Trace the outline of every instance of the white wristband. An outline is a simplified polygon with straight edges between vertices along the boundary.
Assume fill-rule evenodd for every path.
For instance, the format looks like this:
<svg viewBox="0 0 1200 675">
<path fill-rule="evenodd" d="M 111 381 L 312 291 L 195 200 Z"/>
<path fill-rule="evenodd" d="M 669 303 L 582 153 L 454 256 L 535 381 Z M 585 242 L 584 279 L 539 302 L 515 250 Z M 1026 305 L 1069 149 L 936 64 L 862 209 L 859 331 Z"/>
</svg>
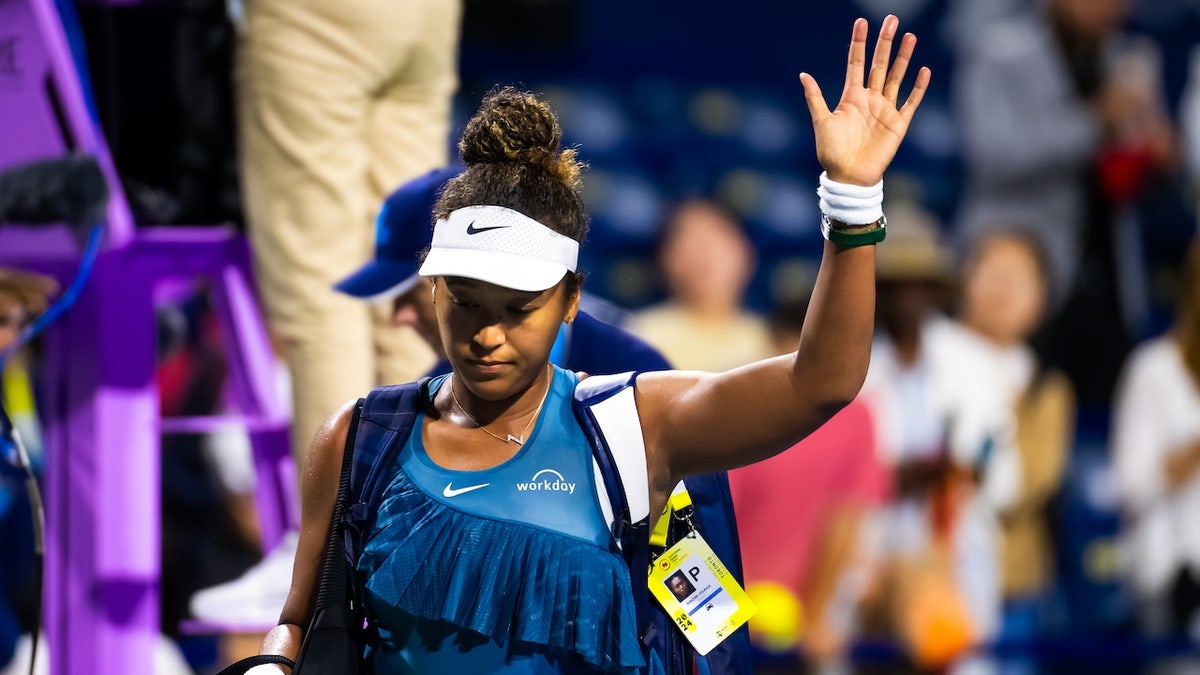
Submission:
<svg viewBox="0 0 1200 675">
<path fill-rule="evenodd" d="M 820 210 L 830 219 L 854 225 L 872 223 L 877 221 L 882 217 L 883 181 L 867 187 L 837 182 L 829 178 L 824 171 L 820 177 L 820 185 L 817 191 Z"/>
</svg>

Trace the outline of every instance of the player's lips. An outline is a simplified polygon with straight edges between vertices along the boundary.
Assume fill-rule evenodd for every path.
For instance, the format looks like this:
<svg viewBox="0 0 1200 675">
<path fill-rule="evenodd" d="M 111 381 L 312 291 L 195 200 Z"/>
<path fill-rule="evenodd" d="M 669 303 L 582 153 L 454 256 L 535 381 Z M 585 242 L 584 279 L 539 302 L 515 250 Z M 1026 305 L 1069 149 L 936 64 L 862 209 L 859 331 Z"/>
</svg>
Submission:
<svg viewBox="0 0 1200 675">
<path fill-rule="evenodd" d="M 477 370 L 484 373 L 493 373 L 498 372 L 512 365 L 510 362 L 503 361 L 470 359 L 466 362 Z"/>
</svg>

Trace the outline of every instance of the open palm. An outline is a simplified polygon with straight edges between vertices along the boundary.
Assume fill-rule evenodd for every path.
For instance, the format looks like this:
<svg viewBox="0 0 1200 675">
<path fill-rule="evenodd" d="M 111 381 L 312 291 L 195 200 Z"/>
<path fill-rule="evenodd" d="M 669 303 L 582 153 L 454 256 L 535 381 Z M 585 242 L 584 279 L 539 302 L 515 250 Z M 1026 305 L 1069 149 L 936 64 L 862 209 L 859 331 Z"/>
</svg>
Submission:
<svg viewBox="0 0 1200 675">
<path fill-rule="evenodd" d="M 889 70 L 892 44 L 900 22 L 893 14 L 884 19 L 864 86 L 868 22 L 858 18 L 853 27 L 845 85 L 838 106 L 830 112 L 818 85 L 810 75 L 802 73 L 800 77 L 814 126 L 818 159 L 832 180 L 867 186 L 877 183 L 892 160 L 927 89 L 932 74 L 926 66 L 920 69 L 912 90 L 903 105 L 897 109 L 898 94 L 916 43 L 916 37 L 909 32 L 903 36 L 894 62 Z"/>
</svg>

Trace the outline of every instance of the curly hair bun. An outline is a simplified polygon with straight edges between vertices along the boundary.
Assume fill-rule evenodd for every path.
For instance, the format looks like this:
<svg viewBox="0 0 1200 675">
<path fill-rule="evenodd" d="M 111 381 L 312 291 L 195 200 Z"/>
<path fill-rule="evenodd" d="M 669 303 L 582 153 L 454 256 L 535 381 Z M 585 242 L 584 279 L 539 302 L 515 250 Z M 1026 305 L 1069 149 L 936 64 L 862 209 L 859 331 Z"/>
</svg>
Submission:
<svg viewBox="0 0 1200 675">
<path fill-rule="evenodd" d="M 546 101 L 531 93 L 507 87 L 492 91 L 483 101 L 478 111 L 469 121 L 458 146 L 463 160 L 467 165 L 516 163 L 539 167 L 573 188 L 578 184 L 581 168 L 573 149 L 561 150 L 562 132 L 555 114 Z"/>
</svg>

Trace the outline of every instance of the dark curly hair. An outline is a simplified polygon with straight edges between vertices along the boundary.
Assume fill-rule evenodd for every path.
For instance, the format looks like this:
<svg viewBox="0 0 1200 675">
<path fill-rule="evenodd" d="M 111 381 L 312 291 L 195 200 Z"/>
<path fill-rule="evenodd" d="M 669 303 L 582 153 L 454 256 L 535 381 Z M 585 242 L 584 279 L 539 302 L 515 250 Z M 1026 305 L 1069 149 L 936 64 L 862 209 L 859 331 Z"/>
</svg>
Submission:
<svg viewBox="0 0 1200 675">
<path fill-rule="evenodd" d="M 476 205 L 498 205 L 518 211 L 579 242 L 585 239 L 588 227 L 588 219 L 580 191 L 580 176 L 583 166 L 573 149 L 561 149 L 562 133 L 556 116 L 548 103 L 532 93 L 506 87 L 494 90 L 485 97 L 478 111 L 469 121 L 459 143 L 459 150 L 466 167 L 464 172 L 447 183 L 434 207 L 434 218 L 443 219 L 456 209 Z"/>
</svg>

